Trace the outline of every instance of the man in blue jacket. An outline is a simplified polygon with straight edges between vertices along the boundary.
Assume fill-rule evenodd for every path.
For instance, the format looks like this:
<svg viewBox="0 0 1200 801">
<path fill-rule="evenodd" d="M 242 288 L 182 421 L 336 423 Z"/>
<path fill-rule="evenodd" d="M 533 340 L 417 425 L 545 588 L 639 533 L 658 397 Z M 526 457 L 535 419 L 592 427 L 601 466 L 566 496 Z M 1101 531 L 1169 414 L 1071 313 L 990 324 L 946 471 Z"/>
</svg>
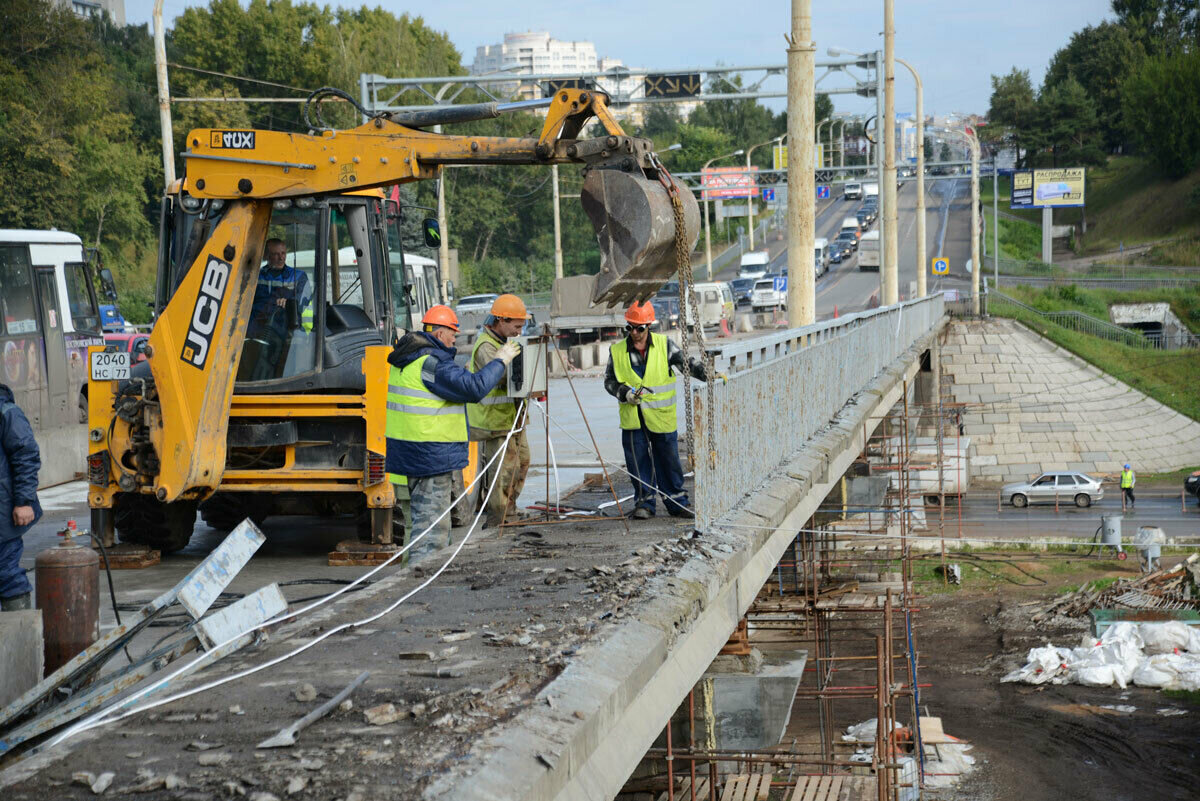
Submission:
<svg viewBox="0 0 1200 801">
<path fill-rule="evenodd" d="M 32 588 L 20 564 L 23 548 L 23 534 L 41 517 L 42 511 L 36 495 L 40 465 L 39 449 L 27 418 L 15 402 L 13 393 L 6 385 L 0 384 L 0 610 L 9 611 L 31 608 L 30 595 Z"/>
<path fill-rule="evenodd" d="M 451 519 L 447 511 L 451 503 L 453 473 L 468 466 L 468 429 L 465 403 L 477 403 L 498 384 L 520 347 L 513 341 L 498 349 L 496 357 L 475 374 L 454 362 L 454 343 L 459 321 L 451 308 L 435 304 L 422 319 L 423 332 L 408 332 L 397 344 L 387 360 L 391 366 L 388 383 L 386 435 L 387 439 L 386 469 L 395 484 L 407 484 L 412 519 L 406 534 L 411 538 L 430 530 L 408 554 L 413 560 L 449 543 Z"/>
</svg>

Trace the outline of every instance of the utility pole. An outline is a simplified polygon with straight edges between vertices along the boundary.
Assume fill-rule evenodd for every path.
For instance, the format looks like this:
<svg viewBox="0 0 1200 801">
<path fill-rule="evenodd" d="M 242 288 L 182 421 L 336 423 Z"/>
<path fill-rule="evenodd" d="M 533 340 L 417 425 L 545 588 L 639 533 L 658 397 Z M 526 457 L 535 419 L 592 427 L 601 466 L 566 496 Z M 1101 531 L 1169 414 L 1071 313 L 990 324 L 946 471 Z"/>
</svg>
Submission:
<svg viewBox="0 0 1200 801">
<path fill-rule="evenodd" d="M 796 151 L 788 155 L 788 314 L 792 327 L 815 323 L 814 217 L 815 213 L 814 131 L 815 101 L 815 47 L 812 40 L 811 17 L 811 0 L 792 0 L 791 34 L 788 38 L 787 60 L 788 114 L 788 132 L 789 146 Z"/>
<path fill-rule="evenodd" d="M 712 263 L 711 238 L 709 216 L 710 206 L 709 189 L 704 187 L 704 174 L 713 163 L 723 159 L 741 155 L 745 152 L 742 148 L 732 153 L 716 157 L 705 163 L 701 170 L 702 196 L 704 200 L 704 217 L 706 260 L 706 280 L 712 280 Z"/>
<path fill-rule="evenodd" d="M 173 133 L 170 109 L 170 98 L 165 49 L 165 33 L 163 25 L 163 0 L 155 0 L 153 11 L 155 62 L 157 78 L 157 91 L 160 121 L 165 184 L 168 191 L 175 180 L 175 171 L 173 145 Z"/>
<path fill-rule="evenodd" d="M 882 51 L 874 51 L 876 104 L 874 156 L 875 179 L 878 192 L 880 229 L 881 237 L 880 247 L 881 267 L 879 274 L 879 299 L 881 305 L 886 305 L 886 269 L 884 265 L 886 235 L 887 195 L 883 192 L 884 183 L 882 150 L 884 139 L 883 133 L 884 125 L 884 68 Z"/>
<path fill-rule="evenodd" d="M 892 305 L 898 303 L 898 232 L 895 127 L 895 103 L 894 0 L 884 0 L 884 92 L 883 145 L 884 167 L 880 193 L 883 198 L 882 234 L 883 290 L 882 305 Z"/>
<path fill-rule="evenodd" d="M 966 129 L 968 140 L 970 145 L 972 178 L 971 185 L 970 231 L 971 237 L 972 271 L 972 314 L 978 316 L 980 312 L 980 274 L 982 270 L 982 265 L 980 255 L 980 231 L 979 227 L 980 205 L 979 176 L 980 144 L 973 130 Z"/>
<path fill-rule="evenodd" d="M 555 268 L 555 279 L 563 279 L 563 259 L 561 233 L 559 181 L 559 166 L 555 163 L 552 167 L 553 195 L 553 215 L 555 250 L 554 254 Z"/>
<path fill-rule="evenodd" d="M 916 89 L 916 103 L 917 175 L 916 230 L 917 244 L 916 257 L 917 279 L 917 298 L 927 296 L 927 275 L 931 265 L 927 262 L 926 229 L 924 137 L 923 86 L 920 76 L 913 66 L 905 60 L 897 58 L 896 62 L 907 68 L 913 77 Z"/>
<path fill-rule="evenodd" d="M 993 180 L 992 192 L 993 196 L 993 251 L 994 285 L 998 290 L 999 258 L 998 235 L 999 226 L 998 209 L 998 197 L 999 193 L 997 155 L 994 145 L 991 152 Z"/>
</svg>

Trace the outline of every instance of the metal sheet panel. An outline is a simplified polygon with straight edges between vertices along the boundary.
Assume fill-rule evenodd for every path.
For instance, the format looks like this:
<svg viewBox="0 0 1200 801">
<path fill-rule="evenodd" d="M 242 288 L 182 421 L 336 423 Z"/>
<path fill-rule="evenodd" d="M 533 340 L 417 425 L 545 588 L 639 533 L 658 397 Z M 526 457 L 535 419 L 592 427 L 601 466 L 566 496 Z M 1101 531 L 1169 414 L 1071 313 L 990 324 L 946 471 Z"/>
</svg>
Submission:
<svg viewBox="0 0 1200 801">
<path fill-rule="evenodd" d="M 251 521 L 245 520 L 239 524 L 181 584 L 178 594 L 178 600 L 195 620 L 199 620 L 219 594 L 223 591 L 265 541 L 265 537 Z"/>
<path fill-rule="evenodd" d="M 233 639 L 286 610 L 287 602 L 277 584 L 273 583 L 263 587 L 232 604 L 200 620 L 195 629 L 206 649 L 211 649 L 223 642 Z"/>
</svg>

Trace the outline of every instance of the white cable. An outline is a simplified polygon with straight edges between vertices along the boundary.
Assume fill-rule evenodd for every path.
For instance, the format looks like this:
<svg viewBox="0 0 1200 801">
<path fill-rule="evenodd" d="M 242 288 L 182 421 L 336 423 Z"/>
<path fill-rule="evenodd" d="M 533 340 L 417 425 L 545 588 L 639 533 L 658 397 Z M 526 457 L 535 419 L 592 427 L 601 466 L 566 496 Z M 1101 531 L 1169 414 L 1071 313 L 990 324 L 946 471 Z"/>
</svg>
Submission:
<svg viewBox="0 0 1200 801">
<path fill-rule="evenodd" d="M 547 432 L 547 441 L 549 456 L 554 477 L 555 487 L 555 511 L 561 518 L 561 491 L 559 481 L 559 473 L 556 459 L 556 455 L 554 450 L 552 441 Z M 542 414 L 548 428 L 549 422 L 549 417 L 542 403 L 535 400 L 531 403 Z"/>
<path fill-rule="evenodd" d="M 339 625 L 284 655 L 203 685 L 128 709 L 131 704 L 160 689 L 185 672 L 190 672 L 225 647 L 248 634 L 293 618 L 337 596 L 364 580 L 392 562 L 433 529 L 440 520 L 469 493 L 464 492 L 416 538 L 386 561 L 359 577 L 339 591 L 298 610 L 274 618 L 238 634 L 215 646 L 162 679 L 138 691 L 114 706 L 98 712 L 68 729 L 44 746 L 51 748 L 78 734 L 125 719 L 133 715 L 177 701 L 239 679 L 292 658 L 338 632 L 370 623 L 384 616 L 433 582 L 454 560 L 473 532 L 497 483 L 501 471 L 497 470 L 481 507 L 461 541 L 444 564 L 425 581 L 380 612 L 358 621 Z M 503 445 L 472 482 L 472 487 L 496 459 L 503 455 L 516 429 L 515 419 Z M 127 710 L 114 715 L 120 709 Z"/>
</svg>

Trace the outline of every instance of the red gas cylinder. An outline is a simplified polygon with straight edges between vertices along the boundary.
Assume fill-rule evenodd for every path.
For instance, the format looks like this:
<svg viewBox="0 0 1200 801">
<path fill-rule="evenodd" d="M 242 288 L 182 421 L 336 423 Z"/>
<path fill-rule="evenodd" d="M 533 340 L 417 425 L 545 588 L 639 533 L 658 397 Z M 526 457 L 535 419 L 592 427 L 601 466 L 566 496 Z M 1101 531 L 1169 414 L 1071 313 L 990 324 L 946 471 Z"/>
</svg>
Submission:
<svg viewBox="0 0 1200 801">
<path fill-rule="evenodd" d="M 43 613 L 45 675 L 49 675 L 97 640 L 99 633 L 99 557 L 93 549 L 73 540 L 71 534 L 75 533 L 73 527 L 60 533 L 64 540 L 56 546 L 39 553 L 35 561 L 35 583 L 36 605 Z"/>
</svg>

